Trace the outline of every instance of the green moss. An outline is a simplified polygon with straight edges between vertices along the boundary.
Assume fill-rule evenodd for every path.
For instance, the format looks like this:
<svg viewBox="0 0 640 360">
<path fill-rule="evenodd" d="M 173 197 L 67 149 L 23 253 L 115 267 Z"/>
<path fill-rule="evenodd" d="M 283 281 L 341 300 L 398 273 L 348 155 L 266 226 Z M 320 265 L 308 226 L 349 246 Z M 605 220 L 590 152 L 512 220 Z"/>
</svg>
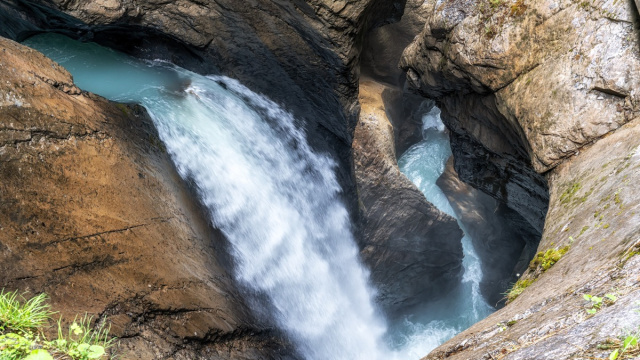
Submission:
<svg viewBox="0 0 640 360">
<path fill-rule="evenodd" d="M 576 237 L 579 237 L 585 233 L 590 227 L 588 226 L 584 226 L 581 230 L 578 236 Z"/>
<path fill-rule="evenodd" d="M 577 182 L 572 184 L 564 191 L 560 197 L 560 202 L 564 205 L 565 205 L 569 204 L 574 196 L 582 187 L 580 183 Z"/>
<path fill-rule="evenodd" d="M 622 201 L 618 190 L 614 195 L 614 203 L 617 205 L 621 205 Z"/>
<path fill-rule="evenodd" d="M 527 8 L 527 5 L 524 4 L 524 0 L 518 0 L 513 4 L 511 5 L 510 10 L 510 16 L 518 17 L 523 15 Z"/>
<path fill-rule="evenodd" d="M 116 107 L 117 107 L 121 110 L 123 114 L 127 116 L 129 115 L 129 111 L 130 109 L 124 104 L 120 103 L 116 103 Z"/>
<path fill-rule="evenodd" d="M 603 227 L 603 229 L 607 229 L 611 226 L 609 224 L 605 224 Z"/>
<path fill-rule="evenodd" d="M 581 197 L 579 199 L 581 203 L 584 203 L 593 192 L 594 190 L 593 188 L 589 188 L 591 189 Z"/>
<path fill-rule="evenodd" d="M 563 255 L 567 253 L 570 247 L 566 246 L 559 249 L 555 248 L 546 250 L 545 252 L 538 252 L 529 265 L 529 269 L 533 272 L 541 268 L 542 272 L 546 271 L 554 265 L 560 260 Z"/>
<path fill-rule="evenodd" d="M 517 298 L 521 293 L 535 281 L 534 279 L 520 279 L 522 280 L 518 280 L 506 294 L 507 298 L 507 303 L 511 302 Z"/>
</svg>

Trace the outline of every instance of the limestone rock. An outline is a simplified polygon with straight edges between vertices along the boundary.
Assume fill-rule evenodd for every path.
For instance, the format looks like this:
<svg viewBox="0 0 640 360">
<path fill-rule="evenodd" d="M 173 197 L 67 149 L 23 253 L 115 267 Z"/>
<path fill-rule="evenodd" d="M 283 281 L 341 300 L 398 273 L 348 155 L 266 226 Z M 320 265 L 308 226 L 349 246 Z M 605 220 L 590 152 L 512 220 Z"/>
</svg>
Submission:
<svg viewBox="0 0 640 360">
<path fill-rule="evenodd" d="M 362 258 L 371 270 L 372 281 L 378 286 L 380 304 L 391 313 L 401 311 L 425 301 L 437 299 L 459 284 L 462 270 L 462 249 L 461 244 L 462 232 L 453 218 L 443 213 L 429 203 L 420 191 L 398 168 L 395 154 L 393 128 L 386 116 L 382 96 L 385 86 L 369 80 L 363 80 L 360 85 L 361 118 L 356 128 L 353 146 L 356 176 L 361 209 L 364 219 L 363 223 Z"/>
<path fill-rule="evenodd" d="M 224 267 L 223 239 L 213 229 L 176 172 L 144 110 L 138 107 L 112 103 L 94 95 L 79 91 L 66 70 L 37 52 L 6 39 L 0 38 L 0 274 L 0 288 L 26 290 L 33 294 L 45 292 L 51 297 L 52 306 L 69 323 L 76 314 L 85 312 L 112 324 L 112 334 L 121 337 L 122 359 L 141 359 L 162 358 L 174 353 L 176 359 L 202 358 L 205 354 L 209 359 L 264 359 L 286 353 L 274 334 L 253 320 Z"/>
<path fill-rule="evenodd" d="M 521 279 L 527 282 L 523 292 L 508 305 L 433 351 L 426 359 L 551 359 L 608 358 L 612 350 L 602 349 L 602 344 L 640 326 L 640 316 L 633 312 L 640 285 L 637 235 L 639 231 L 637 192 L 630 184 L 638 183 L 638 150 L 640 130 L 637 124 L 640 59 L 636 24 L 637 10 L 632 1 L 503 1 L 492 5 L 485 1 L 463 0 L 441 2 L 429 1 L 432 13 L 423 32 L 405 51 L 402 62 L 411 85 L 424 95 L 435 99 L 443 110 L 443 118 L 451 132 L 456 169 L 461 178 L 507 204 L 529 222 L 543 236 L 537 251 L 543 259 L 546 251 L 567 250 L 554 265 L 532 262 Z M 615 294 L 618 301 L 607 303 L 591 317 L 586 311 L 591 305 L 582 297 L 586 294 L 600 296 Z"/>
</svg>

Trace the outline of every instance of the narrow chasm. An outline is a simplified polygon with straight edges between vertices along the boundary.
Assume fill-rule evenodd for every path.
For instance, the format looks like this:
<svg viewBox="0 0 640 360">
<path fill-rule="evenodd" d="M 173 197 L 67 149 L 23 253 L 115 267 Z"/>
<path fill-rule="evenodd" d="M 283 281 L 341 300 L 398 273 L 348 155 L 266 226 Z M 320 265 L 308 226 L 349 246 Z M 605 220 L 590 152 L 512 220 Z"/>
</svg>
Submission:
<svg viewBox="0 0 640 360">
<path fill-rule="evenodd" d="M 410 87 L 405 73 L 399 66 L 403 51 L 422 30 L 429 13 L 422 1 L 408 1 L 403 18 L 400 22 L 373 29 L 365 38 L 361 60 L 360 101 L 362 108 L 353 146 L 358 187 L 362 205 L 361 210 L 364 221 L 363 244 L 372 242 L 403 243 L 414 241 L 419 249 L 427 247 L 436 254 L 451 254 L 456 245 L 462 245 L 461 267 L 452 266 L 452 260 L 446 263 L 434 261 L 426 276 L 446 268 L 446 273 L 436 275 L 433 282 L 415 282 L 417 296 L 424 295 L 420 290 L 428 289 L 428 295 L 421 297 L 419 302 L 406 301 L 385 307 L 390 323 L 390 336 L 395 347 L 408 349 L 409 355 L 420 357 L 452 337 L 505 305 L 508 291 L 527 268 L 540 242 L 543 223 L 535 215 L 547 213 L 546 204 L 531 202 L 528 206 L 540 205 L 534 214 L 522 211 L 522 204 L 509 201 L 505 188 L 517 180 L 510 179 L 511 174 L 497 169 L 487 154 L 485 163 L 478 159 L 487 151 L 456 124 L 455 113 L 473 114 L 474 108 L 451 109 L 451 102 L 444 98 L 429 99 Z M 380 225 L 380 216 L 374 209 L 383 206 L 388 209 L 404 208 L 395 212 L 394 220 L 382 219 L 386 226 L 403 228 L 402 232 L 387 231 L 388 239 L 379 240 L 380 231 L 368 228 Z M 454 230 L 436 236 L 428 230 L 405 223 L 416 219 L 415 213 L 426 214 L 419 219 L 430 227 L 442 227 L 454 218 L 462 232 L 461 236 Z M 529 182 L 540 183 L 541 197 L 548 202 L 548 188 L 540 176 L 535 176 Z M 526 159 L 518 159 L 520 167 L 531 169 L 530 173 L 518 174 L 522 179 L 534 172 Z M 416 189 L 423 194 L 423 200 L 413 199 Z M 383 191 L 371 183 L 387 183 Z M 433 261 L 427 255 L 414 261 Z M 403 185 L 407 178 L 415 187 Z M 386 158 L 388 162 L 381 166 L 380 158 Z M 441 278 L 446 278 L 448 283 L 440 285 Z M 478 106 L 478 112 L 486 112 L 484 107 Z M 386 197 L 381 195 L 384 190 L 389 192 Z M 363 256 L 367 264 L 367 251 Z M 434 213 L 434 206 L 441 214 Z M 396 166 L 402 174 L 395 172 Z"/>
</svg>

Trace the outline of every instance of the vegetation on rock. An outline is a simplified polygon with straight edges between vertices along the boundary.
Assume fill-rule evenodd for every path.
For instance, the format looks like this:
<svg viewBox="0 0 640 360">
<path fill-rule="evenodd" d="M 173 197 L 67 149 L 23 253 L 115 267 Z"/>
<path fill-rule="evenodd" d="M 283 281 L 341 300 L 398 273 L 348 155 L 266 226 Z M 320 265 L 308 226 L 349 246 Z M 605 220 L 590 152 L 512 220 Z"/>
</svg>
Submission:
<svg viewBox="0 0 640 360">
<path fill-rule="evenodd" d="M 5 360 L 43 360 L 64 359 L 79 360 L 102 359 L 107 358 L 107 351 L 113 344 L 115 339 L 109 336 L 109 328 L 102 324 L 91 327 L 92 318 L 87 316 L 75 319 L 73 323 L 69 326 L 66 335 L 63 330 L 62 319 L 57 321 L 58 333 L 57 338 L 49 341 L 42 332 L 48 327 L 48 322 L 54 314 L 46 302 L 47 298 L 46 294 L 41 294 L 27 300 L 16 292 L 5 292 L 3 289 L 0 293 L 0 359 Z"/>
<path fill-rule="evenodd" d="M 535 281 L 535 279 L 520 279 L 522 280 L 518 280 L 506 294 L 507 298 L 507 303 L 511 302 L 517 298 L 523 291 Z"/>
<path fill-rule="evenodd" d="M 566 246 L 559 249 L 555 248 L 546 250 L 545 252 L 538 252 L 529 265 L 529 269 L 533 271 L 541 270 L 543 272 L 547 270 L 557 263 L 564 254 L 569 250 L 570 246 Z"/>
</svg>

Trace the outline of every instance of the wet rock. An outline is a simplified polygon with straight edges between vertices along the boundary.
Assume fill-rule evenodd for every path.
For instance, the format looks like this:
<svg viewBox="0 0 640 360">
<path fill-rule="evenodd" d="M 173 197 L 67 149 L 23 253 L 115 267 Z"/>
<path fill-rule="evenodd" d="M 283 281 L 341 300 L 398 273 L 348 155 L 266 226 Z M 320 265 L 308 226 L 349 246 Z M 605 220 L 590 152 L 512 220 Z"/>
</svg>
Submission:
<svg viewBox="0 0 640 360">
<path fill-rule="evenodd" d="M 332 154 L 339 164 L 337 174 L 352 214 L 357 214 L 357 206 L 350 147 L 359 109 L 357 102 L 357 67 L 364 34 L 368 29 L 400 19 L 406 0 L 351 0 L 345 1 L 323 0 L 256 0 L 248 3 L 234 0 L 176 1 L 136 1 L 106 0 L 99 2 L 67 1 L 60 0 L 36 2 L 21 0 L 7 0 L 7 5 L 0 9 L 0 17 L 14 20 L 0 24 L 0 34 L 19 40 L 39 29 L 56 31 L 86 41 L 92 41 L 124 51 L 137 57 L 152 59 L 163 59 L 203 74 L 223 74 L 237 79 L 257 93 L 265 94 L 293 113 L 306 131 L 310 144 L 318 151 Z"/>
<path fill-rule="evenodd" d="M 361 59 L 361 70 L 362 74 L 375 80 L 402 88 L 405 81 L 405 75 L 398 65 L 403 51 L 423 29 L 427 18 L 431 10 L 423 0 L 408 0 L 405 6 L 405 10 L 400 21 L 373 29 L 367 33 L 364 43 Z"/>
<path fill-rule="evenodd" d="M 274 332 L 254 320 L 226 270 L 223 239 L 209 224 L 190 191 L 179 178 L 144 110 L 139 107 L 112 103 L 92 94 L 77 91 L 68 72 L 39 53 L 6 39 L 0 38 L 0 274 L 0 288 L 49 294 L 53 308 L 68 322 L 84 312 L 112 324 L 111 333 L 120 338 L 122 359 L 164 358 L 180 352 L 176 358 L 245 359 L 279 358 L 290 352 Z"/>
<path fill-rule="evenodd" d="M 400 172 L 396 159 L 393 128 L 386 115 L 382 95 L 386 86 L 369 80 L 363 80 L 360 85 L 361 118 L 356 128 L 353 146 L 356 176 L 361 210 L 364 217 L 361 244 L 363 261 L 371 270 L 372 281 L 376 284 L 379 290 L 378 298 L 381 305 L 390 313 L 406 311 L 412 306 L 444 296 L 460 282 L 462 267 L 461 231 L 455 219 L 443 213 L 429 203 L 417 187 Z"/>
<path fill-rule="evenodd" d="M 475 251 L 481 259 L 483 277 L 480 283 L 481 293 L 490 305 L 500 307 L 504 305 L 506 298 L 504 294 L 518 278 L 517 274 L 522 274 L 527 269 L 529 260 L 535 255 L 540 236 L 525 219 L 505 205 L 460 180 L 453 166 L 453 158 L 451 158 L 437 183 L 447 197 L 457 217 L 463 225 L 467 233 L 471 237 Z"/>
</svg>

